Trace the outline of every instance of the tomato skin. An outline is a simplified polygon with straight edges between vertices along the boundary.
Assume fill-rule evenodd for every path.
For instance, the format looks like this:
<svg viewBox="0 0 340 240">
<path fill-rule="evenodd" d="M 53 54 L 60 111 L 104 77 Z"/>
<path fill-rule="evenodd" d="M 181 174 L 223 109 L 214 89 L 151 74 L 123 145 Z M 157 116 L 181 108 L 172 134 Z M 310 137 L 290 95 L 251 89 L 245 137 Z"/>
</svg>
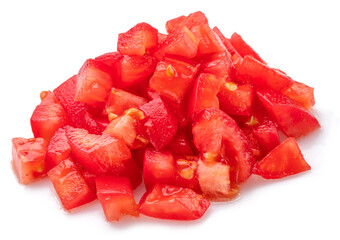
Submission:
<svg viewBox="0 0 340 240">
<path fill-rule="evenodd" d="M 238 69 L 237 73 L 237 77 L 240 81 L 252 83 L 256 89 L 269 89 L 281 92 L 286 90 L 293 82 L 293 80 L 285 74 L 274 69 L 258 61 L 247 54 L 244 58 Z"/>
<path fill-rule="evenodd" d="M 318 120 L 309 112 L 304 108 L 300 106 L 292 100 L 280 93 L 272 91 L 266 90 L 257 91 L 257 95 L 260 100 L 270 115 L 275 120 L 279 127 L 287 136 L 297 138 L 306 135 L 320 127 Z"/>
<path fill-rule="evenodd" d="M 307 109 L 307 110 L 313 107 L 315 104 L 314 92 L 314 88 L 308 86 L 302 83 L 295 81 L 294 81 L 292 85 L 287 89 L 283 92 L 283 94 L 296 102 L 300 105 Z"/>
<path fill-rule="evenodd" d="M 226 113 L 230 115 L 244 115 L 248 116 L 251 115 L 254 101 L 254 93 L 253 88 L 251 84 L 243 84 L 237 85 L 231 82 L 227 82 L 222 85 L 218 94 L 220 109 Z"/>
<path fill-rule="evenodd" d="M 239 34 L 235 32 L 231 37 L 230 40 L 231 43 L 237 52 L 243 57 L 247 56 L 245 55 L 249 55 L 251 56 L 260 62 L 264 64 L 268 64 L 253 50 L 253 48 L 247 44 Z"/>
<path fill-rule="evenodd" d="M 54 94 L 48 91 L 49 92 L 44 92 L 44 97 L 39 105 L 35 109 L 30 119 L 32 131 L 35 138 L 39 138 L 39 137 L 43 138 L 47 141 L 51 141 L 50 140 L 54 133 L 57 129 L 63 126 L 67 123 L 67 117 L 65 112 L 63 108 L 55 97 Z"/>
<path fill-rule="evenodd" d="M 198 69 L 198 67 L 182 61 L 169 58 L 165 58 L 158 63 L 154 73 L 150 80 L 149 85 L 150 89 L 154 91 L 160 95 L 174 102 L 179 103 L 183 101 L 184 97 L 195 77 Z"/>
<path fill-rule="evenodd" d="M 174 137 L 177 131 L 177 120 L 169 110 L 165 103 L 161 98 L 157 98 L 140 107 L 140 109 L 145 113 L 146 117 L 144 121 L 144 125 L 147 136 L 148 135 L 150 142 L 154 147 L 155 149 L 160 150 L 164 148 Z"/>
<path fill-rule="evenodd" d="M 101 204 L 105 214 L 107 221 L 118 221 L 122 216 L 128 214 L 136 217 L 140 216 L 137 210 L 137 205 L 135 201 L 130 183 L 128 178 L 122 177 L 107 176 L 105 177 L 97 177 L 95 181 L 96 185 L 98 199 Z"/>
<path fill-rule="evenodd" d="M 55 96 L 59 101 L 66 113 L 69 120 L 68 124 L 74 127 L 83 128 L 89 131 L 91 133 L 100 134 L 106 127 L 109 121 L 96 118 L 91 112 L 90 107 L 84 103 L 75 101 L 74 99 L 75 95 L 77 79 L 76 74 L 70 78 L 57 87 L 53 92 Z"/>
<path fill-rule="evenodd" d="M 62 161 L 70 157 L 71 155 L 71 149 L 66 136 L 66 128 L 68 127 L 62 127 L 64 128 L 59 128 L 55 133 L 51 139 L 47 148 L 46 157 L 45 162 L 46 160 L 46 166 L 47 170 L 49 170 L 53 168 L 57 165 Z"/>
<path fill-rule="evenodd" d="M 255 164 L 253 169 L 253 173 L 261 176 L 267 179 L 276 179 L 281 178 L 292 175 L 302 172 L 310 170 L 311 168 L 305 160 L 297 143 L 294 138 L 288 138 L 278 146 L 275 148 L 265 157 L 259 162 Z"/>
<path fill-rule="evenodd" d="M 147 100 L 144 98 L 122 90 L 116 88 L 112 88 L 108 95 L 103 113 L 104 115 L 108 115 L 111 113 L 115 114 L 119 116 L 123 114 L 124 112 L 125 111 L 131 108 L 138 108 L 143 105 L 147 103 Z"/>
<path fill-rule="evenodd" d="M 82 175 L 80 170 L 76 164 L 72 160 L 68 158 L 59 163 L 59 164 L 48 172 L 48 176 L 52 183 L 56 191 L 63 206 L 66 210 L 70 210 L 74 208 L 82 205 L 92 201 L 96 198 L 95 194 L 87 184 Z"/>
<path fill-rule="evenodd" d="M 209 201 L 202 196 L 196 193 L 192 190 L 188 188 L 184 188 L 167 185 L 163 185 L 157 184 L 149 191 L 144 194 L 138 205 L 138 208 L 140 213 L 148 216 L 162 219 L 185 220 L 193 220 L 201 218 L 204 214 L 210 205 Z"/>
<path fill-rule="evenodd" d="M 177 29 L 177 28 L 185 26 L 189 29 L 190 29 L 195 26 L 204 25 L 208 25 L 208 20 L 203 12 L 199 11 L 192 13 L 187 16 L 181 16 L 167 21 L 166 25 L 166 29 L 169 34 Z"/>
<path fill-rule="evenodd" d="M 20 183 L 26 185 L 42 177 L 46 174 L 45 157 L 48 142 L 42 138 L 32 138 L 28 139 L 22 138 L 12 138 L 12 156 L 13 166 L 16 174 Z"/>
<path fill-rule="evenodd" d="M 130 55 L 137 55 L 142 56 L 149 50 L 155 47 L 157 47 L 158 43 L 158 30 L 154 28 L 150 25 L 143 22 L 136 25 L 129 30 L 125 33 L 122 33 L 118 35 L 117 49 L 121 54 Z"/>
<path fill-rule="evenodd" d="M 215 76 L 215 75 L 207 73 L 201 73 L 197 78 L 193 87 L 190 98 L 189 107 L 189 116 L 205 108 L 208 108 L 213 107 L 218 108 L 219 106 L 219 102 L 217 97 L 217 93 L 219 92 L 223 79 Z"/>
</svg>

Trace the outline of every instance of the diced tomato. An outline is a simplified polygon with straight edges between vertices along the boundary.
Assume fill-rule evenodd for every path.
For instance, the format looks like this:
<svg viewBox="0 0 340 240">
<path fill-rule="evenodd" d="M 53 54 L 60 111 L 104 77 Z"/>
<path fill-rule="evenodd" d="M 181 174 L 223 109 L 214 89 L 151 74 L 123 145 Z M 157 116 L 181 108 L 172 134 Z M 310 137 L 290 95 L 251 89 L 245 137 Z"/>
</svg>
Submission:
<svg viewBox="0 0 340 240">
<path fill-rule="evenodd" d="M 302 83 L 295 81 L 294 81 L 292 85 L 282 93 L 285 95 L 296 102 L 300 105 L 307 109 L 309 109 L 315 105 L 314 90 L 314 88 L 308 86 Z"/>
<path fill-rule="evenodd" d="M 240 35 L 235 32 L 231 37 L 230 40 L 231 43 L 238 53 L 243 57 L 247 56 L 245 55 L 249 55 L 251 56 L 260 62 L 264 64 L 268 64 L 253 50 L 253 48 L 246 43 Z"/>
<path fill-rule="evenodd" d="M 85 61 L 79 72 L 77 76 L 77 81 L 74 100 L 76 101 L 83 102 L 90 105 L 95 107 L 100 106 L 104 103 L 108 92 L 111 88 L 113 84 L 113 77 L 111 73 L 111 69 L 105 64 L 96 60 L 89 59 Z"/>
<path fill-rule="evenodd" d="M 176 177 L 176 173 L 177 171 L 174 158 L 170 151 L 158 151 L 148 147 L 145 151 L 143 166 L 143 175 L 144 183 L 147 189 L 152 188 L 155 184 L 160 183 L 165 184 L 169 184 L 173 185 L 175 181 Z"/>
<path fill-rule="evenodd" d="M 147 100 L 144 98 L 116 88 L 112 88 L 110 92 L 109 93 L 106 103 L 104 111 L 104 115 L 109 115 L 110 113 L 114 114 L 118 116 L 122 115 L 125 111 L 131 108 L 138 108 L 143 105 L 147 103 Z"/>
<path fill-rule="evenodd" d="M 253 88 L 251 84 L 241 84 L 237 85 L 236 83 L 232 82 L 227 82 L 222 85 L 218 94 L 220 109 L 226 113 L 230 115 L 244 115 L 249 116 L 252 112 L 252 108 L 254 100 L 254 93 Z"/>
<path fill-rule="evenodd" d="M 96 174 L 90 172 L 86 170 L 82 170 L 82 175 L 84 179 L 87 184 L 93 191 L 94 192 L 96 193 L 97 192 L 96 189 L 96 183 L 95 181 L 97 177 Z"/>
<path fill-rule="evenodd" d="M 96 197 L 95 193 L 91 189 L 87 184 L 83 177 L 80 170 L 74 162 L 70 159 L 66 159 L 61 162 L 55 167 L 48 172 L 48 176 L 52 183 L 56 191 L 63 206 L 67 210 L 69 210 L 87 203 L 93 201 Z"/>
<path fill-rule="evenodd" d="M 158 150 L 162 149 L 172 140 L 175 135 L 177 131 L 177 120 L 169 110 L 161 98 L 156 98 L 158 99 L 153 100 L 142 106 L 139 108 L 146 114 L 146 119 L 144 124 L 146 133 L 148 136 L 151 144 Z"/>
<path fill-rule="evenodd" d="M 158 32 L 158 45 L 161 45 L 166 39 L 168 35 L 167 34 L 163 34 Z"/>
<path fill-rule="evenodd" d="M 32 131 L 35 138 L 39 138 L 39 137 L 43 138 L 47 141 L 49 141 L 57 129 L 63 126 L 67 123 L 67 118 L 66 113 L 63 108 L 55 97 L 53 93 L 49 91 L 45 91 L 41 93 L 41 102 L 35 109 L 30 119 Z"/>
<path fill-rule="evenodd" d="M 219 106 L 219 102 L 217 96 L 217 94 L 219 91 L 223 81 L 223 79 L 215 76 L 215 75 L 207 73 L 203 73 L 198 76 L 193 86 L 190 98 L 189 109 L 189 116 L 192 116 L 192 114 L 201 110 L 205 108 L 215 107 L 218 108 Z"/>
<path fill-rule="evenodd" d="M 149 80 L 149 79 L 153 73 L 157 63 L 154 57 L 150 56 L 132 56 L 124 55 L 118 64 L 118 76 L 117 81 L 114 86 L 121 89 L 127 89 L 143 82 Z"/>
<path fill-rule="evenodd" d="M 183 131 L 178 131 L 177 133 L 172 140 L 167 146 L 166 148 L 174 155 L 177 156 L 183 156 L 190 155 L 188 156 L 194 155 L 194 152 L 191 144 L 190 139 L 187 134 Z"/>
<path fill-rule="evenodd" d="M 233 79 L 235 74 L 235 70 L 232 62 L 230 58 L 228 53 L 225 51 L 221 51 L 223 52 L 216 53 L 209 56 L 204 59 L 205 62 L 203 63 L 201 68 L 201 72 L 214 74 L 215 76 L 219 76 L 225 80 L 225 79 L 229 79 L 229 80 Z"/>
<path fill-rule="evenodd" d="M 251 170 L 255 160 L 246 137 L 235 121 L 229 116 L 217 108 L 207 108 L 193 115 L 193 126 L 192 128 L 194 143 L 198 150 L 207 158 L 207 156 L 214 158 L 214 156 L 221 154 L 225 155 L 231 168 L 231 179 L 233 183 L 240 183 L 246 181 L 251 174 Z"/>
<path fill-rule="evenodd" d="M 263 104 L 266 109 L 271 116 L 277 123 L 280 128 L 287 136 L 297 138 L 306 135 L 311 132 L 321 127 L 317 119 L 307 110 L 296 103 L 292 100 L 280 93 L 274 91 L 266 90 L 268 91 L 263 90 L 261 91 L 257 91 L 257 95 L 260 100 Z"/>
<path fill-rule="evenodd" d="M 219 162 L 206 162 L 202 160 L 198 160 L 198 179 L 200 187 L 203 193 L 203 196 L 210 200 L 215 201 L 225 201 L 230 200 L 234 198 L 238 195 L 238 191 L 233 190 L 231 187 L 229 172 L 230 172 L 230 167 L 228 164 Z"/>
<path fill-rule="evenodd" d="M 187 16 L 181 16 L 167 21 L 166 25 L 166 29 L 168 33 L 170 33 L 174 31 L 178 28 L 184 26 L 185 26 L 189 29 L 190 29 L 195 26 L 206 25 L 208 25 L 208 20 L 205 15 L 205 14 L 200 11 L 199 11 L 192 13 Z"/>
<path fill-rule="evenodd" d="M 270 89 L 278 91 L 284 91 L 294 82 L 291 78 L 284 74 L 258 61 L 247 54 L 244 58 L 237 72 L 238 79 L 244 82 L 248 82 L 253 84 L 255 88 L 260 89 Z"/>
<path fill-rule="evenodd" d="M 193 190 L 198 193 L 200 193 L 201 189 L 199 184 L 197 171 L 198 169 L 198 157 L 192 156 L 184 156 L 186 157 L 178 158 L 176 160 L 177 170 L 177 174 L 175 184 L 177 186 L 189 188 Z"/>
<path fill-rule="evenodd" d="M 167 185 L 156 184 L 150 191 L 146 192 L 138 204 L 138 208 L 141 213 L 148 216 L 158 218 L 164 219 L 185 220 L 193 220 L 201 218 L 206 211 L 210 205 L 209 201 L 204 198 L 203 196 L 196 193 L 192 190 L 188 188 L 184 188 Z"/>
<path fill-rule="evenodd" d="M 145 147 L 148 143 L 148 141 L 142 128 L 141 120 L 145 118 L 145 116 L 143 112 L 135 108 L 131 108 L 124 113 L 124 115 L 112 120 L 105 130 L 103 132 L 111 135 L 118 138 L 122 139 L 126 143 L 129 148 L 134 149 L 141 148 Z"/>
<path fill-rule="evenodd" d="M 84 103 L 75 101 L 74 99 L 76 87 L 77 79 L 76 75 L 67 80 L 59 86 L 53 91 L 54 94 L 60 103 L 63 107 L 66 113 L 69 120 L 70 120 L 69 124 L 74 127 L 83 128 L 87 130 L 91 133 L 100 134 L 106 127 L 109 121 L 95 118 L 90 112 L 90 108 Z"/>
<path fill-rule="evenodd" d="M 198 68 L 188 63 L 178 60 L 167 58 L 164 59 L 157 64 L 157 66 L 153 76 L 151 77 L 149 85 L 152 90 L 158 93 L 162 96 L 172 101 L 179 103 L 182 101 L 194 78 L 197 72 Z"/>
<path fill-rule="evenodd" d="M 310 170 L 311 168 L 305 160 L 297 143 L 294 138 L 288 138 L 278 146 L 274 149 L 264 158 L 261 161 L 254 165 L 253 173 L 261 176 L 268 179 L 275 179 L 284 177 Z"/>
<path fill-rule="evenodd" d="M 130 183 L 128 178 L 122 177 L 117 177 L 110 176 L 106 177 L 96 177 L 96 183 L 97 193 L 98 199 L 101 204 L 105 214 L 107 221 L 117 221 L 124 215 L 131 215 L 136 217 L 140 215 L 137 210 L 137 205 L 135 201 Z"/>
<path fill-rule="evenodd" d="M 158 43 L 158 30 L 154 28 L 148 24 L 143 22 L 136 25 L 129 30 L 125 33 L 119 34 L 118 39 L 117 47 L 118 51 L 122 54 L 131 55 L 136 55 L 143 56 L 149 50 L 155 47 L 157 47 Z"/>
<path fill-rule="evenodd" d="M 176 29 L 168 35 L 168 36 L 162 44 L 159 49 L 158 58 L 160 58 L 160 56 L 169 55 L 182 57 L 190 59 L 190 58 L 194 58 L 196 56 L 199 44 L 199 41 L 189 29 L 185 26 L 181 26 Z"/>
<path fill-rule="evenodd" d="M 118 52 L 108 52 L 110 53 L 106 53 L 95 58 L 94 60 L 98 61 L 107 65 L 113 70 L 115 69 L 118 62 L 123 56 L 123 55 Z"/>
<path fill-rule="evenodd" d="M 242 127 L 241 129 L 247 138 L 250 148 L 254 156 L 257 161 L 261 159 L 266 154 L 264 154 L 259 142 L 253 131 L 252 127 Z"/>
<path fill-rule="evenodd" d="M 49 170 L 53 168 L 57 165 L 62 161 L 70 157 L 71 155 L 71 149 L 66 136 L 66 127 L 64 127 L 58 129 L 53 136 L 47 148 L 46 157 L 46 166 L 47 170 Z"/>
<path fill-rule="evenodd" d="M 17 176 L 20 183 L 24 184 L 28 184 L 40 178 L 46 174 L 45 160 L 45 156 L 48 142 L 42 138 L 32 138 L 28 139 L 22 138 L 12 138 L 12 158 L 14 170 Z"/>
<path fill-rule="evenodd" d="M 210 54 L 216 53 L 227 50 L 222 42 L 212 29 L 207 25 L 197 25 L 199 26 L 195 26 L 190 29 L 195 36 L 199 41 L 197 56 L 200 57 Z"/>
<path fill-rule="evenodd" d="M 271 121 L 265 121 L 251 128 L 254 134 L 254 135 L 258 141 L 262 150 L 264 154 L 267 154 L 277 146 L 281 143 L 280 142 L 276 125 Z"/>
</svg>

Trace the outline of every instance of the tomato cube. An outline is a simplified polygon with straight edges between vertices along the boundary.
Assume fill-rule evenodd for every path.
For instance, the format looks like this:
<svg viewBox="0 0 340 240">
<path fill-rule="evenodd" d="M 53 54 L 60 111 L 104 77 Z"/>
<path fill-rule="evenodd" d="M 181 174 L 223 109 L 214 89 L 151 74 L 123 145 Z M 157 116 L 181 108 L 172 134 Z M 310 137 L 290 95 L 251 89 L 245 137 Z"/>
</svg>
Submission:
<svg viewBox="0 0 340 240">
<path fill-rule="evenodd" d="M 107 176 L 105 177 L 97 177 L 96 180 L 97 197 L 102 206 L 107 220 L 110 221 L 118 221 L 122 215 L 131 215 L 136 217 L 139 216 L 139 212 L 137 210 L 137 205 L 135 201 L 129 179 L 124 177 L 119 177 Z"/>
<path fill-rule="evenodd" d="M 145 113 L 146 117 L 144 125 L 146 133 L 148 136 L 151 144 L 158 150 L 163 149 L 167 144 L 171 142 L 177 131 L 177 120 L 169 110 L 161 98 L 157 98 L 140 107 L 140 109 Z"/>
<path fill-rule="evenodd" d="M 82 205 L 92 201 L 96 198 L 95 194 L 87 184 L 82 175 L 80 170 L 76 164 L 70 159 L 66 159 L 61 162 L 55 167 L 48 172 L 48 176 L 52 183 L 56 191 L 63 206 L 66 210 L 70 210 L 74 208 Z"/>
<path fill-rule="evenodd" d="M 178 156 L 183 156 L 190 155 L 188 156 L 194 155 L 194 151 L 191 143 L 192 137 L 193 136 L 189 136 L 183 131 L 178 131 L 172 140 L 167 146 L 166 149 L 170 151 L 173 155 Z"/>
<path fill-rule="evenodd" d="M 177 28 L 185 26 L 189 29 L 190 29 L 195 26 L 206 25 L 208 25 L 208 20 L 203 12 L 199 11 L 192 13 L 187 16 L 181 16 L 167 21 L 166 25 L 166 29 L 168 33 L 170 33 L 176 30 Z"/>
<path fill-rule="evenodd" d="M 215 74 L 213 75 L 218 76 L 224 79 L 226 79 L 230 80 L 234 78 L 235 72 L 235 70 L 232 61 L 229 56 L 229 54 L 225 51 L 221 51 L 223 52 L 216 53 L 209 56 L 205 58 L 201 68 L 201 72 Z"/>
<path fill-rule="evenodd" d="M 198 175 L 198 157 L 194 156 L 183 156 L 185 157 L 178 158 L 174 161 L 176 161 L 177 169 L 176 181 L 175 181 L 174 185 L 182 187 L 190 188 L 191 189 L 198 193 L 201 193 L 201 189 L 199 184 Z"/>
<path fill-rule="evenodd" d="M 12 156 L 13 166 L 16 174 L 20 183 L 24 184 L 28 184 L 40 178 L 46 174 L 45 159 L 46 151 L 48 142 L 42 138 L 32 138 L 28 139 L 22 138 L 12 138 Z"/>
<path fill-rule="evenodd" d="M 314 90 L 314 88 L 308 86 L 302 83 L 295 81 L 294 81 L 292 85 L 287 89 L 283 92 L 283 94 L 296 102 L 300 105 L 307 109 L 309 109 L 315 105 Z"/>
<path fill-rule="evenodd" d="M 261 176 L 268 179 L 274 179 L 281 178 L 302 172 L 310 170 L 311 168 L 305 160 L 297 143 L 294 138 L 288 138 L 278 146 L 275 148 L 265 157 L 259 162 L 255 164 L 253 169 L 253 173 Z"/>
<path fill-rule="evenodd" d="M 138 205 L 139 212 L 145 215 L 152 217 L 164 219 L 185 220 L 193 220 L 201 218 L 204 214 L 210 205 L 209 201 L 204 198 L 203 196 L 196 193 L 192 190 L 188 188 L 184 188 L 167 185 L 156 184 L 150 191 L 146 192 L 140 201 Z"/>
<path fill-rule="evenodd" d="M 117 47 L 118 51 L 122 54 L 131 55 L 137 55 L 142 56 L 149 50 L 155 47 L 157 47 L 158 43 L 158 30 L 154 28 L 148 24 L 143 22 L 136 25 L 129 30 L 125 33 L 119 34 L 118 39 Z"/>
</svg>

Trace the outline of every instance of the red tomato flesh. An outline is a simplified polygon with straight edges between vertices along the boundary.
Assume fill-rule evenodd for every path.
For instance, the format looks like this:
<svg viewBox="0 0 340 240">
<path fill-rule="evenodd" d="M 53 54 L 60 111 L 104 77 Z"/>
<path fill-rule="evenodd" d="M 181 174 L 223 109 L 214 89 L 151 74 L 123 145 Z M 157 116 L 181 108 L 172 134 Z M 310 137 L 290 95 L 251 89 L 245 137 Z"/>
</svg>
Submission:
<svg viewBox="0 0 340 240">
<path fill-rule="evenodd" d="M 315 105 L 314 90 L 314 88 L 308 86 L 302 83 L 295 81 L 294 81 L 292 85 L 287 89 L 283 92 L 283 94 L 296 102 L 300 105 L 307 109 L 309 109 Z"/>
<path fill-rule="evenodd" d="M 140 213 L 148 216 L 153 217 L 164 219 L 183 220 L 193 220 L 201 218 L 204 214 L 210 205 L 209 201 L 202 196 L 196 193 L 192 190 L 188 188 L 184 188 L 167 185 L 156 184 L 150 191 L 146 192 L 140 201 L 138 207 Z"/>
<path fill-rule="evenodd" d="M 185 26 L 189 29 L 190 29 L 195 26 L 206 25 L 208 25 L 208 20 L 205 15 L 205 14 L 200 11 L 198 11 L 193 13 L 192 13 L 187 16 L 181 16 L 170 20 L 166 22 L 166 29 L 168 33 L 170 33 L 176 30 L 177 28 Z"/>
<path fill-rule="evenodd" d="M 110 221 L 117 221 L 124 215 L 131 215 L 136 217 L 140 216 L 137 210 L 137 205 L 135 201 L 130 183 L 128 178 L 122 177 L 118 177 L 108 176 L 106 177 L 97 177 L 95 181 L 96 182 L 97 196 L 100 203 L 103 209 L 107 220 Z"/>
</svg>

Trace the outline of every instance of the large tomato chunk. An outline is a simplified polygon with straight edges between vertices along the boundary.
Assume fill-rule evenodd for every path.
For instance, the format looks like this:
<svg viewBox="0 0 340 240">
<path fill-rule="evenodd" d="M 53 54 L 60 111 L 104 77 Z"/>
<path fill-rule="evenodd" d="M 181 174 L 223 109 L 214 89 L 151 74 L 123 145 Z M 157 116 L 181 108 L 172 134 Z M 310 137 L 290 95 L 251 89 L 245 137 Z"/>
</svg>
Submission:
<svg viewBox="0 0 340 240">
<path fill-rule="evenodd" d="M 142 56 L 149 50 L 155 47 L 157 47 L 158 43 L 158 30 L 154 28 L 148 24 L 143 22 L 136 25 L 129 30 L 125 33 L 119 34 L 118 39 L 117 47 L 118 51 L 122 54 L 131 55 L 137 55 Z"/>
<path fill-rule="evenodd" d="M 45 160 L 45 156 L 48 142 L 42 138 L 32 138 L 28 139 L 22 138 L 12 138 L 12 156 L 13 166 L 16 174 L 20 183 L 24 184 L 28 184 L 45 175 L 46 173 Z"/>
<path fill-rule="evenodd" d="M 140 109 L 145 113 L 146 117 L 144 125 L 146 133 L 147 134 L 152 145 L 158 150 L 163 149 L 172 139 L 175 135 L 177 131 L 177 120 L 169 110 L 161 98 L 157 98 L 140 107 Z"/>
<path fill-rule="evenodd" d="M 307 110 L 296 103 L 292 100 L 280 93 L 268 90 L 263 90 L 261 91 L 257 91 L 257 95 L 260 100 L 263 104 L 266 109 L 271 116 L 277 123 L 280 128 L 287 136 L 297 138 L 306 135 L 320 127 L 318 120 Z"/>
<path fill-rule="evenodd" d="M 107 127 L 108 121 L 100 119 L 95 118 L 91 112 L 89 107 L 84 103 L 75 101 L 74 99 L 77 81 L 76 75 L 67 80 L 55 89 L 53 92 L 56 97 L 64 109 L 70 122 L 68 123 L 72 126 L 85 129 L 92 133 L 99 134 Z"/>
<path fill-rule="evenodd" d="M 219 92 L 223 79 L 212 74 L 207 73 L 203 73 L 198 76 L 193 86 L 190 98 L 189 109 L 189 116 L 192 116 L 192 114 L 206 108 L 214 107 L 217 108 L 219 107 L 219 102 L 217 97 L 217 93 Z"/>
<path fill-rule="evenodd" d="M 201 72 L 214 74 L 215 76 L 219 76 L 224 79 L 233 79 L 235 72 L 235 70 L 232 62 L 230 58 L 228 53 L 225 51 L 221 51 L 223 52 L 216 53 L 209 56 L 205 58 L 201 68 Z"/>
<path fill-rule="evenodd" d="M 146 192 L 138 204 L 138 208 L 141 213 L 148 216 L 158 218 L 164 219 L 185 220 L 193 220 L 201 218 L 206 211 L 210 205 L 209 201 L 204 198 L 203 196 L 196 193 L 192 190 L 188 188 L 184 188 L 167 185 L 156 184 L 150 191 Z"/>
<path fill-rule="evenodd" d="M 175 181 L 177 171 L 174 158 L 170 151 L 158 151 L 148 147 L 145 151 L 143 166 L 143 175 L 144 183 L 147 189 L 152 188 L 156 183 L 169 184 L 173 184 Z"/>
<path fill-rule="evenodd" d="M 170 100 L 178 103 L 182 102 L 182 101 L 194 78 L 197 72 L 197 67 L 185 62 L 178 60 L 167 58 L 165 58 L 157 64 L 157 66 L 153 76 L 151 77 L 149 85 L 152 90 L 164 97 Z"/>
<path fill-rule="evenodd" d="M 239 80 L 252 83 L 256 88 L 270 89 L 278 91 L 283 91 L 287 89 L 293 82 L 293 80 L 285 74 L 262 63 L 248 55 L 244 57 L 244 58 L 237 72 L 237 76 Z"/>
<path fill-rule="evenodd" d="M 109 115 L 110 113 L 114 114 L 118 116 L 122 115 L 125 111 L 131 108 L 138 108 L 143 105 L 147 103 L 147 100 L 144 98 L 133 94 L 122 90 L 120 89 L 112 88 L 110 92 L 109 93 L 106 103 L 104 111 L 104 115 Z"/>
<path fill-rule="evenodd" d="M 237 52 L 243 57 L 247 56 L 245 55 L 249 55 L 251 56 L 260 62 L 264 64 L 268 64 L 253 50 L 253 48 L 246 43 L 240 35 L 235 32 L 231 37 L 230 40 L 231 43 Z"/>
<path fill-rule="evenodd" d="M 61 162 L 55 167 L 48 172 L 48 176 L 52 183 L 56 191 L 63 206 L 67 210 L 69 210 L 87 203 L 95 199 L 96 195 L 88 185 L 82 176 L 81 172 L 77 165 L 70 159 L 66 159 Z"/>
<path fill-rule="evenodd" d="M 192 128 L 194 143 L 197 148 L 205 157 L 210 156 L 215 156 L 219 154 L 225 155 L 232 170 L 230 173 L 232 182 L 239 183 L 246 181 L 251 174 L 251 170 L 255 160 L 246 137 L 235 121 L 228 115 L 216 108 L 207 108 L 193 115 L 193 128 Z"/>
<path fill-rule="evenodd" d="M 122 215 L 126 215 L 139 216 L 137 209 L 137 205 L 135 201 L 130 183 L 128 178 L 122 177 L 106 176 L 108 177 L 97 177 L 95 181 L 96 183 L 97 195 L 98 199 L 101 204 L 105 214 L 107 221 L 118 221 Z"/>
<path fill-rule="evenodd" d="M 53 136 L 47 148 L 46 157 L 46 167 L 48 171 L 57 165 L 62 161 L 70 157 L 71 155 L 71 149 L 66 136 L 66 128 L 68 127 L 64 127 L 58 129 Z"/>
<path fill-rule="evenodd" d="M 119 76 L 116 83 L 114 84 L 116 88 L 127 89 L 137 84 L 141 83 L 145 80 L 148 80 L 152 74 L 156 66 L 156 61 L 154 57 L 150 56 L 131 56 L 125 55 L 118 64 L 118 74 Z"/>
<path fill-rule="evenodd" d="M 265 157 L 259 162 L 255 164 L 253 169 L 253 173 L 261 176 L 268 179 L 273 179 L 280 178 L 299 173 L 305 171 L 312 169 L 305 160 L 297 143 L 294 138 L 288 138 L 278 146 L 274 149 Z"/>
<path fill-rule="evenodd" d="M 251 84 L 241 84 L 237 85 L 236 83 L 231 82 L 227 82 L 222 85 L 218 94 L 220 109 L 226 113 L 232 115 L 250 115 L 252 112 L 252 108 L 254 100 L 254 93 L 253 88 Z"/>
<path fill-rule="evenodd" d="M 190 29 L 195 26 L 200 25 L 208 25 L 208 20 L 203 12 L 199 11 L 192 13 L 187 16 L 181 16 L 167 21 L 166 25 L 166 29 L 168 33 L 170 33 L 176 30 L 177 28 L 185 26 L 189 29 Z"/>
<path fill-rule="evenodd" d="M 75 97 L 74 96 L 75 101 L 83 102 L 90 105 L 95 107 L 100 106 L 104 103 L 108 92 L 111 88 L 113 84 L 113 77 L 111 74 L 111 69 L 105 64 L 96 60 L 89 59 L 85 61 L 85 62 L 79 71 L 77 78 L 77 82 L 76 86 Z"/>
<path fill-rule="evenodd" d="M 308 86 L 302 83 L 295 81 L 294 81 L 292 85 L 282 93 L 285 95 L 307 109 L 310 109 L 315 103 L 314 92 L 314 88 Z"/>
<path fill-rule="evenodd" d="M 35 138 L 39 138 L 39 137 L 43 138 L 47 141 L 51 141 L 50 140 L 54 133 L 57 129 L 63 126 L 67 123 L 67 118 L 66 113 L 63 108 L 55 97 L 53 93 L 49 91 L 43 91 L 40 95 L 41 99 L 41 103 L 36 107 L 30 119 L 32 131 Z"/>
</svg>

